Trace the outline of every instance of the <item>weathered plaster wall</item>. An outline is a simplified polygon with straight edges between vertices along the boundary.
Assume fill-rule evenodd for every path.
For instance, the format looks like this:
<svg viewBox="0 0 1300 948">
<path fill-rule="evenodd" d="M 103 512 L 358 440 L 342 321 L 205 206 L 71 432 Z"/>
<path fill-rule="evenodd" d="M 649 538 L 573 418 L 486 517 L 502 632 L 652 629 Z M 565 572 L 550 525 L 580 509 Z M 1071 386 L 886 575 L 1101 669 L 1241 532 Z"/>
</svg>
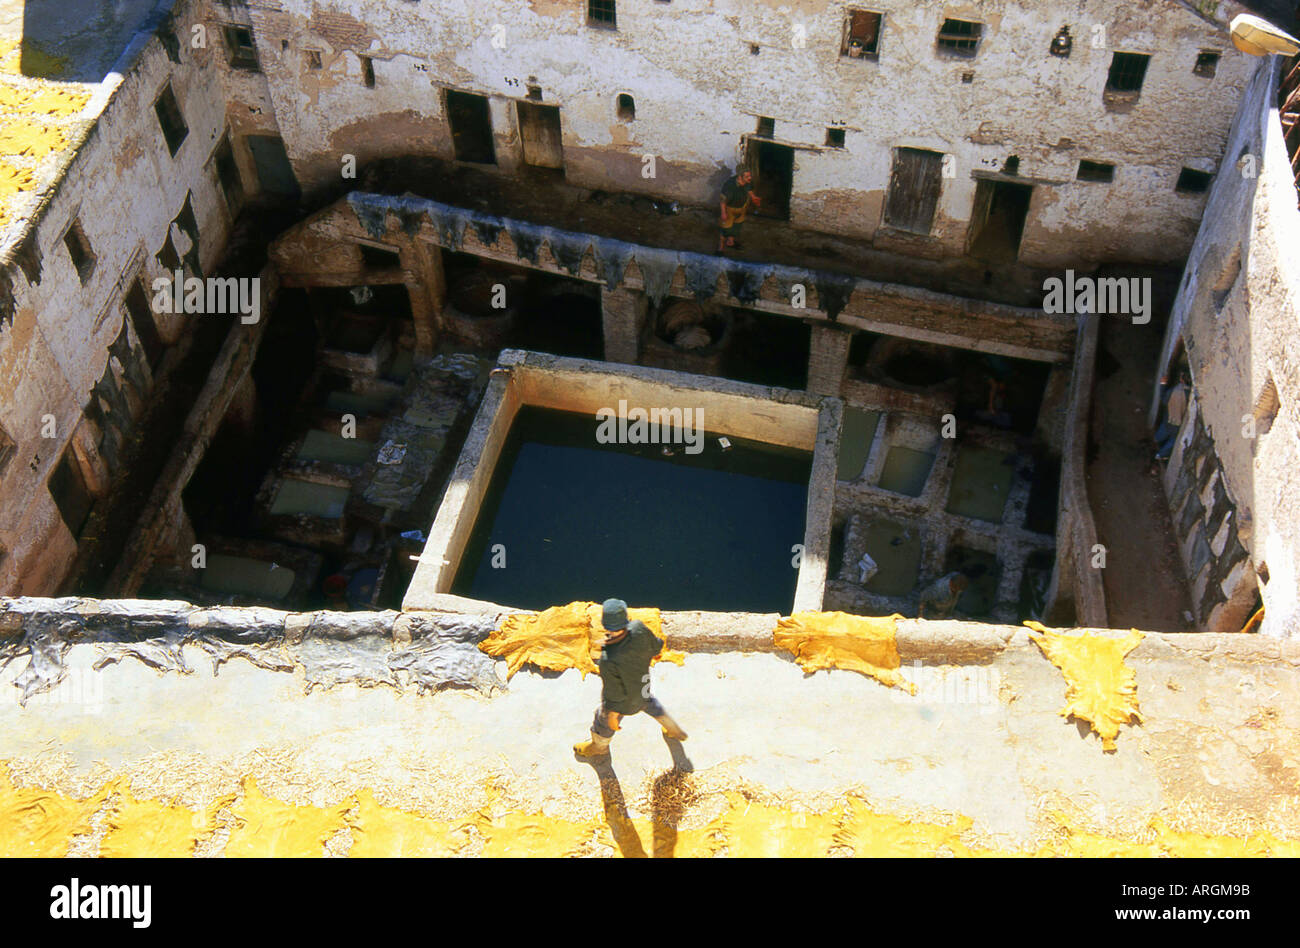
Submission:
<svg viewBox="0 0 1300 948">
<path fill-rule="evenodd" d="M 794 226 L 868 238 L 877 235 L 894 147 L 930 148 L 955 157 L 954 177 L 945 179 L 931 237 L 881 233 L 881 245 L 930 256 L 960 253 L 965 247 L 976 184 L 972 172 L 997 172 L 1011 154 L 1020 158 L 1020 179 L 1037 184 L 1021 250 L 1024 262 L 1051 267 L 1090 261 L 1169 262 L 1186 255 L 1205 197 L 1174 193 L 1181 167 L 1215 171 L 1229 122 L 1253 63 L 1228 43 L 1226 33 L 1176 2 L 1060 4 L 1059 12 L 1008 1 L 956 5 L 906 0 L 864 0 L 857 6 L 886 13 L 878 62 L 839 57 L 845 3 L 768 4 L 739 0 L 618 3 L 618 31 L 588 28 L 583 3 L 443 0 L 437 4 L 390 0 L 287 0 L 253 3 L 251 13 L 278 118 L 298 176 L 308 187 L 337 183 L 342 153 L 366 157 L 398 153 L 453 156 L 441 89 L 452 88 L 490 95 L 499 165 L 512 171 L 521 157 L 514 103 L 535 83 L 545 104 L 560 105 L 566 177 L 581 186 L 639 191 L 708 204 L 727 169 L 738 162 L 759 115 L 775 119 L 775 140 L 796 146 L 791 215 Z M 1141 97 L 1127 112 L 1107 111 L 1102 96 L 1114 50 L 1153 54 Z M 935 37 L 944 16 L 982 21 L 985 31 L 976 59 L 947 58 L 935 50 Z M 1081 157 L 1118 165 L 1113 184 L 1092 184 L 1073 180 Z M 1049 56 L 1048 44 L 1061 25 L 1069 25 L 1075 43 L 1069 59 Z M 1191 69 L 1202 48 L 1223 52 L 1214 78 L 1195 76 Z M 635 97 L 636 118 L 620 122 L 615 101 L 620 92 Z M 846 129 L 845 148 L 825 148 L 826 127 Z M 376 87 L 364 86 L 359 56 L 373 57 Z M 655 178 L 642 178 L 643 154 L 656 157 Z M 322 52 L 322 70 L 308 69 L 307 49 Z M 1104 28 L 1104 44 L 1093 49 L 1094 27 Z"/>
<path fill-rule="evenodd" d="M 1170 365 L 1179 340 L 1186 346 L 1195 395 L 1165 478 L 1176 520 L 1186 519 L 1185 561 L 1204 543 L 1209 547 L 1210 563 L 1193 576 L 1194 593 L 1201 593 L 1209 575 L 1230 599 L 1238 588 L 1255 586 L 1255 573 L 1267 571 L 1269 581 L 1260 588 L 1266 611 L 1262 633 L 1288 638 L 1300 634 L 1300 419 L 1300 274 L 1297 270 L 1297 250 L 1300 246 L 1300 213 L 1276 106 L 1276 91 L 1281 60 L 1260 62 L 1232 129 L 1224 173 L 1217 179 L 1172 312 L 1161 367 Z M 1195 443 L 1202 427 L 1212 442 L 1213 456 L 1195 467 L 1191 485 L 1178 485 L 1186 457 L 1202 455 Z M 1215 564 L 1232 550 L 1237 538 L 1251 555 L 1221 577 L 1214 573 Z M 1215 479 L 1220 469 L 1227 495 L 1228 518 L 1215 517 Z M 1264 433 L 1269 380 L 1278 394 L 1276 418 Z M 1249 437 L 1248 419 L 1256 419 L 1256 437 Z M 1196 516 L 1198 499 L 1205 512 Z"/>
<path fill-rule="evenodd" d="M 0 477 L 0 542 L 9 552 L 0 562 L 0 588 L 13 592 L 56 590 L 76 550 L 76 542 L 63 522 L 46 483 L 74 434 L 94 492 L 106 489 L 112 466 L 100 454 L 103 433 L 85 411 L 136 415 L 152 382 L 133 329 L 127 327 L 121 301 L 130 280 L 141 274 L 147 283 L 164 272 L 155 256 L 170 233 L 181 256 L 190 246 L 172 223 L 189 197 L 200 231 L 199 259 L 206 272 L 224 252 L 231 218 L 209 160 L 224 128 L 225 96 L 206 68 L 213 51 L 180 46 L 180 65 L 173 62 L 156 36 L 139 33 L 118 61 L 117 72 L 105 79 L 91 104 L 101 111 L 63 177 L 30 228 L 17 259 L 4 261 L 14 292 L 14 321 L 0 327 L 0 421 L 18 449 Z M 174 157 L 169 154 L 154 113 L 153 102 L 169 79 L 190 131 Z M 96 257 L 94 268 L 83 284 L 63 244 L 64 232 L 77 219 Z M 185 334 L 185 317 L 157 321 L 162 341 L 173 344 Z M 98 385 L 114 389 L 125 400 L 112 407 L 91 392 Z M 55 437 L 43 437 L 43 417 L 53 416 Z"/>
</svg>

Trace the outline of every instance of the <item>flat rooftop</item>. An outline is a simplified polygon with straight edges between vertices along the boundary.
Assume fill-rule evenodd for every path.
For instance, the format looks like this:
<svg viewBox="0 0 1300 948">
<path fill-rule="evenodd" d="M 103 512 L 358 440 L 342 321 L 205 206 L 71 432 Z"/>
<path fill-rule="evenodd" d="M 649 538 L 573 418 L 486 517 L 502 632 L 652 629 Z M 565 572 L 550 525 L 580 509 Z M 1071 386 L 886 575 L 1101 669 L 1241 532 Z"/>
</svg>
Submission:
<svg viewBox="0 0 1300 948">
<path fill-rule="evenodd" d="M 0 245 L 6 245 L 38 206 L 40 193 L 58 179 L 71 156 L 82 131 L 98 114 L 85 111 L 93 96 L 158 0 L 0 0 L 0 157 Z"/>
</svg>

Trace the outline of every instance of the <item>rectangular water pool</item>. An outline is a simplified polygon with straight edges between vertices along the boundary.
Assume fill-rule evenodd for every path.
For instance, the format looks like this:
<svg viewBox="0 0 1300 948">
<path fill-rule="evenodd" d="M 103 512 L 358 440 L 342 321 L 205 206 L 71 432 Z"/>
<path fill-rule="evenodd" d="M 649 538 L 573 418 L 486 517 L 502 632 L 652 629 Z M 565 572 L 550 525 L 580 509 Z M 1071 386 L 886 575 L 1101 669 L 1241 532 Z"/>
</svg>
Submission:
<svg viewBox="0 0 1300 948">
<path fill-rule="evenodd" d="M 665 456 L 660 444 L 627 445 L 598 443 L 595 416 L 525 405 L 514 418 L 452 587 L 455 594 L 522 608 L 538 609 L 575 600 L 602 600 L 610 596 L 671 610 L 788 612 L 799 576 L 793 547 L 803 543 L 811 452 L 729 437 L 731 449 L 723 451 L 715 435 L 705 435 L 701 454 L 687 455 L 682 444 L 672 445 L 673 456 Z"/>
</svg>

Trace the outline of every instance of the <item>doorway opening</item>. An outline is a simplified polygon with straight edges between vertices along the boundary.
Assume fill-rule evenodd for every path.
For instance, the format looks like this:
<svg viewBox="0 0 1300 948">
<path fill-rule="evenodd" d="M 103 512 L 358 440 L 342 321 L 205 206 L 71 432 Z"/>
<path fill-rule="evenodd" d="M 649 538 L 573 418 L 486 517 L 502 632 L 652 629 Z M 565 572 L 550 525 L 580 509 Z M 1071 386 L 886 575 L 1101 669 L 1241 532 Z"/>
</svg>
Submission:
<svg viewBox="0 0 1300 948">
<path fill-rule="evenodd" d="M 746 165 L 753 175 L 753 190 L 761 202 L 761 206 L 754 212 L 758 215 L 788 221 L 793 179 L 794 151 L 792 147 L 754 138 L 749 138 L 746 151 Z"/>
<path fill-rule="evenodd" d="M 532 167 L 562 170 L 563 166 L 560 107 L 519 101 L 517 107 L 524 163 Z"/>
<path fill-rule="evenodd" d="M 971 226 L 969 252 L 980 259 L 996 262 L 1013 262 L 1018 255 L 1033 188 L 1029 185 L 984 179 L 977 183 Z"/>
<path fill-rule="evenodd" d="M 495 164 L 496 160 L 488 99 L 484 96 L 447 89 L 446 96 L 447 115 L 453 142 L 454 153 L 457 160 L 484 164 Z"/>
<path fill-rule="evenodd" d="M 253 159 L 259 186 L 264 193 L 286 197 L 297 196 L 300 192 L 300 188 L 287 155 L 283 141 L 279 136 L 249 135 L 246 140 Z"/>
</svg>

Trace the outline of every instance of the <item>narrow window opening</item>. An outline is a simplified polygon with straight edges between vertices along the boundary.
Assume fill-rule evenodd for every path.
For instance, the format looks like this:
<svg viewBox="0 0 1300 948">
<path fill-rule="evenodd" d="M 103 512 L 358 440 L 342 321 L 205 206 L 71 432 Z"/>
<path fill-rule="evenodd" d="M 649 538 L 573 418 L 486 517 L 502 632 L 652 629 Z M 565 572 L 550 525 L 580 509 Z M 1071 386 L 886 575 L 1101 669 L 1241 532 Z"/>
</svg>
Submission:
<svg viewBox="0 0 1300 948">
<path fill-rule="evenodd" d="M 178 102 L 169 82 L 155 102 L 155 111 L 162 133 L 170 154 L 174 157 L 188 134 L 188 128 L 185 122 Z"/>
<path fill-rule="evenodd" d="M 151 368 L 156 368 L 165 353 L 165 347 L 158 332 L 153 313 L 143 284 L 139 278 L 133 280 L 123 300 L 124 308 Z"/>
<path fill-rule="evenodd" d="M 64 522 L 74 538 L 78 538 L 94 504 L 94 499 L 73 448 L 70 444 L 51 474 L 47 486 Z"/>
<path fill-rule="evenodd" d="M 74 220 L 66 231 L 63 239 L 70 258 L 80 280 L 83 284 L 89 279 L 94 269 L 96 258 L 78 220 Z"/>
<path fill-rule="evenodd" d="M 1003 173 L 1009 175 L 1017 175 L 1019 171 L 1019 156 L 1012 155 L 1007 158 L 1004 164 Z"/>
<path fill-rule="evenodd" d="M 364 85 L 368 88 L 374 88 L 376 85 L 376 80 L 373 61 L 370 57 L 361 57 L 362 68 Z"/>
<path fill-rule="evenodd" d="M 1181 171 L 1177 181 L 1175 190 L 1180 193 L 1191 194 L 1203 193 L 1207 191 L 1213 176 L 1208 173 L 1184 167 Z"/>
<path fill-rule="evenodd" d="M 398 252 L 393 250 L 364 244 L 358 244 L 362 261 L 365 267 L 369 269 L 389 270 L 400 268 L 400 256 Z"/>
<path fill-rule="evenodd" d="M 587 26 L 606 29 L 617 29 L 616 14 L 616 5 L 615 0 L 588 0 L 587 7 Z"/>
<path fill-rule="evenodd" d="M 941 52 L 966 58 L 975 58 L 982 33 L 982 23 L 954 19 L 945 19 L 937 35 L 936 44 Z"/>
<path fill-rule="evenodd" d="M 825 143 L 827 147 L 836 148 L 843 148 L 845 145 L 845 129 L 841 128 L 828 127 L 826 131 L 826 139 Z"/>
<path fill-rule="evenodd" d="M 1221 53 L 1217 51 L 1209 50 L 1203 50 L 1198 55 L 1193 70 L 1193 74 L 1205 78 L 1211 78 L 1215 76 Z"/>
<path fill-rule="evenodd" d="M 214 165 L 218 182 L 226 201 L 232 212 L 237 212 L 244 196 L 244 190 L 228 135 L 218 147 L 214 156 Z"/>
<path fill-rule="evenodd" d="M 1113 181 L 1115 169 L 1115 165 L 1107 163 L 1085 160 L 1081 160 L 1078 167 L 1076 178 L 1080 181 L 1100 183 L 1109 183 Z"/>
<path fill-rule="evenodd" d="M 624 93 L 617 96 L 617 115 L 620 121 L 626 122 L 630 122 L 634 120 L 636 116 L 636 112 L 634 99 L 631 95 Z"/>
<path fill-rule="evenodd" d="M 323 69 L 322 51 L 318 50 L 310 49 L 305 51 L 308 69 L 314 71 Z"/>
<path fill-rule="evenodd" d="M 258 57 L 252 33 L 248 27 L 228 25 L 223 27 L 223 33 L 228 55 L 228 63 L 233 68 L 255 71 L 260 71 Z"/>
<path fill-rule="evenodd" d="M 849 58 L 874 59 L 878 57 L 880 35 L 883 18 L 881 13 L 857 9 L 849 9 L 845 16 L 842 42 L 840 56 Z"/>
<path fill-rule="evenodd" d="M 1108 92 L 1127 94 L 1136 94 L 1142 89 L 1147 68 L 1151 57 L 1145 54 L 1115 52 L 1109 70 L 1106 88 Z"/>
<path fill-rule="evenodd" d="M 771 117 L 761 116 L 757 119 L 756 133 L 756 137 L 771 138 L 775 137 L 775 119 Z"/>
<path fill-rule="evenodd" d="M 530 100 L 540 102 L 543 98 L 542 88 L 539 85 L 531 84 L 526 87 L 526 98 Z"/>
</svg>

